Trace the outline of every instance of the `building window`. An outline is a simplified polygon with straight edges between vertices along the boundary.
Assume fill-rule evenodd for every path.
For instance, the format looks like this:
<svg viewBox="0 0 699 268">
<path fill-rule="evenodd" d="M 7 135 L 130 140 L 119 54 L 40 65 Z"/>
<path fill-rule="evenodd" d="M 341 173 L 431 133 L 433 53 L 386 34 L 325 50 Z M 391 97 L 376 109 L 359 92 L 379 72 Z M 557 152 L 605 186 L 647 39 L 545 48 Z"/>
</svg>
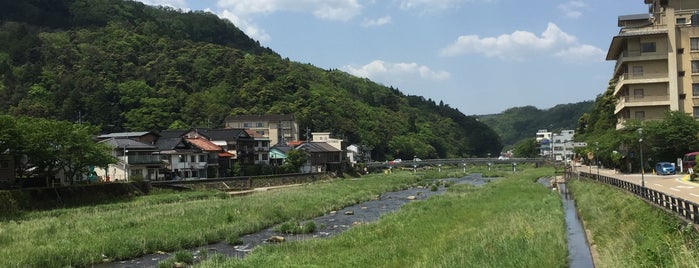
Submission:
<svg viewBox="0 0 699 268">
<path fill-rule="evenodd" d="M 640 120 L 644 120 L 645 116 L 645 112 L 643 111 L 636 111 L 635 114 L 635 119 Z"/>
<path fill-rule="evenodd" d="M 243 127 L 245 128 L 249 128 L 252 127 L 252 123 L 248 122 L 244 122 L 246 123 L 243 123 Z"/>
<path fill-rule="evenodd" d="M 650 42 L 646 43 L 641 43 L 641 51 L 642 53 L 647 52 L 656 52 L 656 43 L 654 42 Z"/>
<path fill-rule="evenodd" d="M 256 131 L 256 133 L 262 136 L 265 136 L 265 131 Z"/>
<path fill-rule="evenodd" d="M 693 106 L 693 116 L 695 119 L 699 119 L 699 107 L 695 106 L 694 108 Z"/>
<path fill-rule="evenodd" d="M 693 51 L 699 51 L 699 37 L 695 37 L 697 38 L 690 38 L 690 50 Z"/>
<path fill-rule="evenodd" d="M 693 83 L 692 86 L 692 95 L 695 97 L 699 97 L 699 83 Z"/>
<path fill-rule="evenodd" d="M 634 98 L 637 99 L 643 99 L 644 97 L 644 89 L 634 89 Z"/>
<path fill-rule="evenodd" d="M 130 177 L 131 176 L 143 176 L 142 170 L 140 169 L 134 169 L 132 170 L 131 171 Z"/>
<path fill-rule="evenodd" d="M 639 76 L 643 76 L 643 66 L 634 66 L 632 69 L 632 76 L 634 77 Z"/>
<path fill-rule="evenodd" d="M 205 155 L 199 155 L 199 162 L 206 162 Z"/>
<path fill-rule="evenodd" d="M 196 163 L 196 155 L 190 155 L 190 162 L 194 163 L 195 161 Z"/>
<path fill-rule="evenodd" d="M 694 60 L 691 62 L 692 68 L 692 74 L 699 74 L 699 60 Z"/>
<path fill-rule="evenodd" d="M 262 160 L 267 161 L 269 159 L 268 154 L 262 154 Z"/>
<path fill-rule="evenodd" d="M 676 18 L 676 24 L 686 24 L 687 21 L 686 18 L 682 17 L 678 18 Z"/>
<path fill-rule="evenodd" d="M 256 127 L 264 127 L 264 123 L 260 122 L 257 122 L 256 125 Z"/>
</svg>

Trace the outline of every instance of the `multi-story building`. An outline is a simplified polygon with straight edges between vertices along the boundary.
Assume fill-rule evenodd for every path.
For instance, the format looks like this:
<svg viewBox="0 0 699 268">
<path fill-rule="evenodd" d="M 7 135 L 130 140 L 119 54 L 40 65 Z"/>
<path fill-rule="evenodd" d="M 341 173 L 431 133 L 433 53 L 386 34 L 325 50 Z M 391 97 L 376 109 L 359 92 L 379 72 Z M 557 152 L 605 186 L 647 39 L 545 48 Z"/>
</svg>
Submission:
<svg viewBox="0 0 699 268">
<path fill-rule="evenodd" d="M 568 160 L 572 159 L 574 155 L 573 148 L 573 139 L 575 134 L 574 130 L 562 130 L 557 134 L 552 134 L 551 147 L 552 147 L 551 154 L 556 161 Z"/>
<path fill-rule="evenodd" d="M 614 93 L 618 100 L 615 110 L 617 121 L 617 128 L 622 128 L 627 120 L 662 120 L 667 111 L 680 111 L 691 114 L 699 120 L 699 1 L 673 0 L 644 0 L 649 6 L 649 14 L 624 15 L 618 17 L 619 34 L 612 38 L 606 59 L 616 61 L 613 74 L 617 80 Z"/>
<path fill-rule="evenodd" d="M 226 119 L 225 128 L 248 129 L 254 131 L 264 137 L 269 138 L 270 145 L 285 144 L 291 141 L 299 140 L 299 127 L 295 120 L 293 115 L 284 114 L 280 115 L 243 115 L 231 116 Z"/>
</svg>

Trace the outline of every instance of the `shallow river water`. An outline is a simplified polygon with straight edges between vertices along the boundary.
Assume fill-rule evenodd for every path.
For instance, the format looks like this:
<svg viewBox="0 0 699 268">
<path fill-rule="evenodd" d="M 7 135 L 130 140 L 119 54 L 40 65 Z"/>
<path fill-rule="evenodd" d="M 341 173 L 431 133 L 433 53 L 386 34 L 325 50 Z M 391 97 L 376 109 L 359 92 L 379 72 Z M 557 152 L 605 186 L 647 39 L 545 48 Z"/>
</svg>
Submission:
<svg viewBox="0 0 699 268">
<path fill-rule="evenodd" d="M 396 211 L 405 204 L 419 200 L 423 200 L 435 195 L 443 194 L 446 190 L 445 186 L 440 186 L 436 192 L 428 188 L 416 187 L 394 192 L 387 192 L 380 195 L 374 200 L 368 201 L 355 205 L 312 219 L 317 227 L 314 234 L 291 235 L 275 233 L 272 228 L 255 233 L 241 236 L 242 245 L 234 246 L 224 242 L 217 243 L 189 250 L 198 259 L 202 255 L 222 254 L 226 256 L 242 258 L 253 249 L 259 245 L 266 244 L 268 239 L 273 236 L 283 236 L 286 241 L 330 237 L 340 233 L 350 228 L 354 225 L 377 221 L 381 215 Z M 92 267 L 115 268 L 131 268 L 156 267 L 158 263 L 172 257 L 173 253 L 163 253 L 161 254 L 151 254 L 133 259 L 93 265 Z M 480 186 L 496 178 L 482 178 L 481 174 L 473 174 L 460 178 L 445 179 L 459 184 L 464 183 Z"/>
<path fill-rule="evenodd" d="M 331 237 L 344 231 L 355 225 L 377 221 L 382 215 L 396 211 L 403 205 L 416 200 L 423 200 L 435 195 L 443 194 L 446 190 L 445 186 L 440 186 L 436 192 L 428 188 L 417 187 L 395 192 L 389 192 L 379 195 L 376 199 L 355 205 L 312 219 L 317 227 L 315 234 L 290 235 L 277 233 L 271 228 L 255 233 L 241 236 L 242 245 L 234 246 L 224 242 L 217 243 L 189 250 L 197 260 L 203 255 L 222 254 L 228 257 L 244 258 L 251 250 L 260 245 L 266 244 L 268 239 L 273 236 L 283 236 L 286 241 Z M 594 267 L 583 227 L 577 215 L 574 202 L 570 197 L 564 184 L 559 184 L 566 224 L 569 255 L 569 263 L 571 268 L 581 268 Z M 156 267 L 158 263 L 172 257 L 172 253 L 146 255 L 135 259 L 93 265 L 92 267 L 119 268 L 131 268 Z M 495 178 L 482 178 L 480 174 L 472 174 L 463 178 L 445 179 L 458 183 L 466 183 L 479 186 L 484 184 Z M 551 186 L 548 179 L 541 178 L 539 182 Z"/>
</svg>

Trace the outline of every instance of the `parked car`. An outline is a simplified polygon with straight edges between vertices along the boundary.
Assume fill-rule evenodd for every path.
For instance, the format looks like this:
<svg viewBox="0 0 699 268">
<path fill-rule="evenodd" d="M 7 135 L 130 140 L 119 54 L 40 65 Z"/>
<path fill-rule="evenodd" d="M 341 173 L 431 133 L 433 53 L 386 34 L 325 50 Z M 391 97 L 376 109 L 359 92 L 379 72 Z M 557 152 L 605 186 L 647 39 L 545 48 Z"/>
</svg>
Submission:
<svg viewBox="0 0 699 268">
<path fill-rule="evenodd" d="M 675 166 L 668 162 L 658 162 L 655 168 L 656 174 L 661 175 L 668 175 L 672 174 L 672 175 L 676 174 L 675 167 Z"/>
<path fill-rule="evenodd" d="M 403 162 L 402 161 L 402 159 L 393 159 L 395 160 L 388 161 L 388 165 L 393 165 L 399 163 Z"/>
</svg>

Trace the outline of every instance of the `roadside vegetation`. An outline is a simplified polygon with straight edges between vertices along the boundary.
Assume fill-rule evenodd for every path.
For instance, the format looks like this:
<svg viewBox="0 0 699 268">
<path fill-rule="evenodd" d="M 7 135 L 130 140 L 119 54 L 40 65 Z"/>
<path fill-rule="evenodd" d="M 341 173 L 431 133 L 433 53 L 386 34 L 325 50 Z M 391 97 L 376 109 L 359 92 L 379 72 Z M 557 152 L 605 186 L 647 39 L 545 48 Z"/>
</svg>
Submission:
<svg viewBox="0 0 699 268">
<path fill-rule="evenodd" d="M 579 213 L 591 235 L 591 241 L 597 253 L 595 267 L 699 267 L 699 237 L 691 224 L 687 224 L 664 210 L 650 205 L 634 195 L 606 185 L 583 180 L 573 180 L 569 185 L 574 194 Z"/>
</svg>

